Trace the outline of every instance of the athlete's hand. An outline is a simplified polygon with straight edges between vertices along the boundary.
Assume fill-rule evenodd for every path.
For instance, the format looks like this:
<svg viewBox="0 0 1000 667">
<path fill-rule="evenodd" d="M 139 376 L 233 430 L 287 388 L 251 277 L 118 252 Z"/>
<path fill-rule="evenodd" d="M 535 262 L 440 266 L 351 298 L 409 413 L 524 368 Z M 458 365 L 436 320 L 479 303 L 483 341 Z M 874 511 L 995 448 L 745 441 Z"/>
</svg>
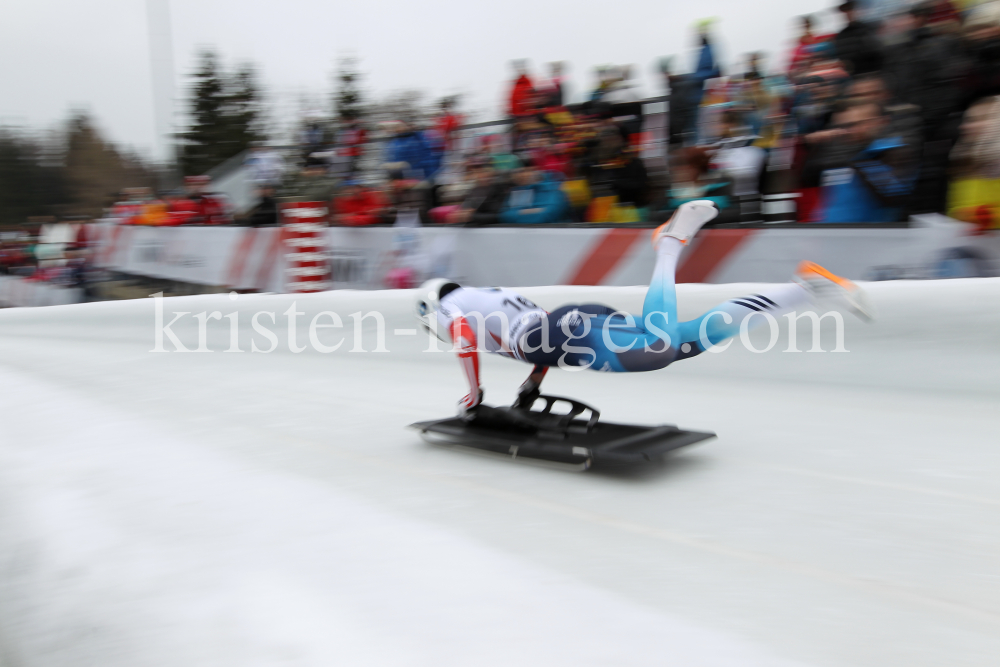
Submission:
<svg viewBox="0 0 1000 667">
<path fill-rule="evenodd" d="M 536 366 L 532 373 L 519 388 L 518 395 L 513 407 L 527 410 L 531 408 L 535 401 L 540 395 L 540 385 L 547 371 L 547 367 Z"/>
<path fill-rule="evenodd" d="M 519 388 L 518 395 L 513 407 L 521 409 L 530 409 L 534 402 L 540 395 L 539 384 L 529 379 Z"/>
<path fill-rule="evenodd" d="M 467 395 L 460 400 L 458 404 L 458 413 L 460 417 L 465 418 L 472 415 L 477 407 L 482 403 L 484 392 L 480 387 L 476 393 Z"/>
</svg>

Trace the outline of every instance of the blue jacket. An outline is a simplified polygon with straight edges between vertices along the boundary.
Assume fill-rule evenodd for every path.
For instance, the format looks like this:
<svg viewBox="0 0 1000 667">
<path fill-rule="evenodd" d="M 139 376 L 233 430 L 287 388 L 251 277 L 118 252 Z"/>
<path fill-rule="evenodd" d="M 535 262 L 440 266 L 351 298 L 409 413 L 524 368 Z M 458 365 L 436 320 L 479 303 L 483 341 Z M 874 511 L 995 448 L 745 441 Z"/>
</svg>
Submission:
<svg viewBox="0 0 1000 667">
<path fill-rule="evenodd" d="M 561 182 L 544 171 L 539 181 L 529 186 L 514 187 L 508 195 L 500 215 L 501 223 L 536 224 L 558 222 L 565 219 L 569 208 L 568 200 L 561 189 Z M 523 215 L 520 211 L 527 209 L 542 209 L 541 211 Z"/>
<path fill-rule="evenodd" d="M 703 44 L 699 53 L 696 69 L 694 76 L 703 83 L 710 79 L 717 78 L 722 74 L 715 60 L 714 54 L 714 50 L 710 42 L 706 40 Z"/>
<path fill-rule="evenodd" d="M 440 155 L 433 148 L 422 132 L 412 131 L 397 136 L 390 141 L 387 150 L 387 162 L 407 162 L 415 177 L 421 180 L 433 177 L 440 167 Z"/>
<path fill-rule="evenodd" d="M 915 177 L 902 175 L 881 159 L 887 151 L 906 146 L 897 137 L 876 140 L 856 156 L 848 167 L 823 171 L 822 179 L 822 223 L 866 223 L 893 222 L 899 220 L 903 212 L 902 203 L 914 191 Z"/>
<path fill-rule="evenodd" d="M 701 104 L 704 94 L 704 88 L 705 82 L 711 79 L 717 78 L 721 76 L 721 71 L 715 60 L 714 50 L 710 42 L 705 40 L 700 50 L 697 64 L 695 72 L 691 76 L 696 82 L 697 88 L 695 94 L 695 107 Z"/>
</svg>

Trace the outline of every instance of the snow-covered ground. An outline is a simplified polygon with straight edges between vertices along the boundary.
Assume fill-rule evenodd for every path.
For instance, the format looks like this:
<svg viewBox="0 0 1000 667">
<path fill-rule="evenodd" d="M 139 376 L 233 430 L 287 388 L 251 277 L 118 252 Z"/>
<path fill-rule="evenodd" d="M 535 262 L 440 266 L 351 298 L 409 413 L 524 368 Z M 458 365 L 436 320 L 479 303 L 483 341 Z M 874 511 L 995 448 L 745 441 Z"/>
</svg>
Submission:
<svg viewBox="0 0 1000 667">
<path fill-rule="evenodd" d="M 343 292 L 314 295 L 204 296 L 165 300 L 164 324 L 186 311 L 171 329 L 187 348 L 199 347 L 197 313 L 218 311 L 222 320 L 206 320 L 205 353 L 155 352 L 155 300 L 0 310 L 0 666 L 419 665 L 753 665 L 995 665 L 1000 641 L 1000 279 L 871 284 L 880 319 L 871 326 L 846 318 L 846 353 L 788 353 L 785 332 L 771 351 L 756 355 L 740 345 L 645 375 L 550 372 L 545 390 L 594 403 L 607 419 L 714 430 L 719 437 L 636 473 L 570 473 L 426 445 L 406 424 L 449 414 L 464 391 L 461 374 L 449 353 L 424 353 L 428 339 L 394 331 L 413 328 L 408 292 Z M 560 288 L 523 289 L 542 306 L 595 300 L 638 311 L 644 289 Z M 488 403 L 509 402 L 529 368 L 502 358 L 483 361 Z M 354 352 L 353 312 L 383 312 L 388 352 Z M 681 287 L 682 317 L 691 316 L 720 300 L 755 291 L 751 285 Z M 249 350 L 271 346 L 250 324 L 256 311 L 273 312 L 277 349 L 268 355 Z M 310 331 L 308 325 L 320 311 L 336 312 L 345 327 Z M 295 301 L 300 314 L 291 353 L 284 314 Z M 363 347 L 375 348 L 375 319 L 364 319 Z M 833 326 L 826 321 L 822 345 L 833 349 Z M 797 347 L 809 349 L 808 327 L 801 327 Z M 342 340 L 347 342 L 329 355 L 316 349 Z M 758 348 L 767 345 L 767 330 L 753 336 Z M 230 352 L 232 319 L 240 353 Z"/>
</svg>

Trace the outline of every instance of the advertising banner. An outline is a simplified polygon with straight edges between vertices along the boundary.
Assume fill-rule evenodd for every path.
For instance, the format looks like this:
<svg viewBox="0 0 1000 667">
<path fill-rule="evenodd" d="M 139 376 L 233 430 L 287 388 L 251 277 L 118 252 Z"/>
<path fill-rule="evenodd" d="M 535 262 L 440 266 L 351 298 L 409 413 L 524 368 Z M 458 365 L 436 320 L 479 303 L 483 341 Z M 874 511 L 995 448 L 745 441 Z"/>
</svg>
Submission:
<svg viewBox="0 0 1000 667">
<path fill-rule="evenodd" d="M 330 270 L 324 281 L 331 288 L 374 289 L 415 286 L 428 277 L 447 276 L 471 285 L 535 286 L 546 285 L 646 285 L 655 261 L 648 229 L 625 227 L 521 227 L 459 228 L 441 227 L 324 227 L 326 265 Z M 1000 269 L 1000 234 L 974 234 L 971 226 L 937 215 L 914 217 L 909 227 L 852 227 L 809 225 L 791 227 L 702 230 L 686 249 L 678 268 L 678 283 L 785 282 L 803 259 L 813 261 L 851 279 L 872 280 L 996 275 Z M 125 227 L 101 224 L 94 256 L 96 265 L 126 273 L 241 290 L 280 292 L 288 290 L 289 230 L 281 228 L 153 228 Z"/>
</svg>

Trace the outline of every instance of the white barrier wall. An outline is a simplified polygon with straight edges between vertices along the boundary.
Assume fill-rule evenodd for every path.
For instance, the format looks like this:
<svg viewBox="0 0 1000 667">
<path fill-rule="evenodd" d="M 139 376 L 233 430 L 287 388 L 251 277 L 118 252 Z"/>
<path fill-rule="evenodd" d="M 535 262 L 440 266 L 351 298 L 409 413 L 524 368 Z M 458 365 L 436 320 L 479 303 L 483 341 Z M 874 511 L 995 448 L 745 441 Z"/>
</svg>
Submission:
<svg viewBox="0 0 1000 667">
<path fill-rule="evenodd" d="M 28 307 L 62 305 L 78 303 L 82 300 L 83 290 L 76 288 L 70 288 L 38 282 L 15 276 L 0 276 L 0 306 L 7 307 Z"/>
<path fill-rule="evenodd" d="M 333 288 L 384 288 L 387 274 L 393 269 L 410 268 L 414 282 L 429 276 L 450 276 L 472 285 L 536 286 L 541 285 L 645 285 L 655 260 L 649 241 L 651 229 L 537 227 L 511 228 L 391 227 L 326 229 Z M 726 283 L 733 282 L 778 282 L 787 280 L 801 260 L 815 261 L 848 278 L 868 280 L 952 276 L 996 275 L 1000 256 L 1000 234 L 971 236 L 971 226 L 940 216 L 922 216 L 906 228 L 852 228 L 810 226 L 768 229 L 708 229 L 699 234 L 681 259 L 678 282 Z M 225 227 L 155 228 L 129 227 L 98 223 L 96 265 L 126 273 L 234 289 L 285 292 L 285 269 L 289 252 L 282 229 Z"/>
<path fill-rule="evenodd" d="M 94 262 L 96 266 L 131 274 L 190 283 L 259 291 L 280 292 L 285 288 L 284 273 L 287 250 L 284 246 L 282 228 L 205 227 L 144 227 L 116 225 L 110 222 L 97 223 Z"/>
<path fill-rule="evenodd" d="M 379 228 L 332 228 L 328 229 L 334 287 L 382 288 L 387 270 L 402 265 L 412 266 L 416 275 L 450 276 L 472 285 L 538 286 L 543 285 L 639 285 L 647 283 L 654 261 L 649 229 L 623 228 L 469 228 L 428 227 L 413 229 Z M 1000 267 L 1000 235 L 970 236 L 971 227 L 940 216 L 924 216 L 906 228 L 855 228 L 804 226 L 798 228 L 752 229 L 708 229 L 699 234 L 681 259 L 678 282 L 720 283 L 741 282 L 780 282 L 787 280 L 801 260 L 814 261 L 853 279 L 938 278 L 948 257 L 980 258 L 973 264 L 951 265 L 949 276 L 995 275 Z"/>
</svg>

